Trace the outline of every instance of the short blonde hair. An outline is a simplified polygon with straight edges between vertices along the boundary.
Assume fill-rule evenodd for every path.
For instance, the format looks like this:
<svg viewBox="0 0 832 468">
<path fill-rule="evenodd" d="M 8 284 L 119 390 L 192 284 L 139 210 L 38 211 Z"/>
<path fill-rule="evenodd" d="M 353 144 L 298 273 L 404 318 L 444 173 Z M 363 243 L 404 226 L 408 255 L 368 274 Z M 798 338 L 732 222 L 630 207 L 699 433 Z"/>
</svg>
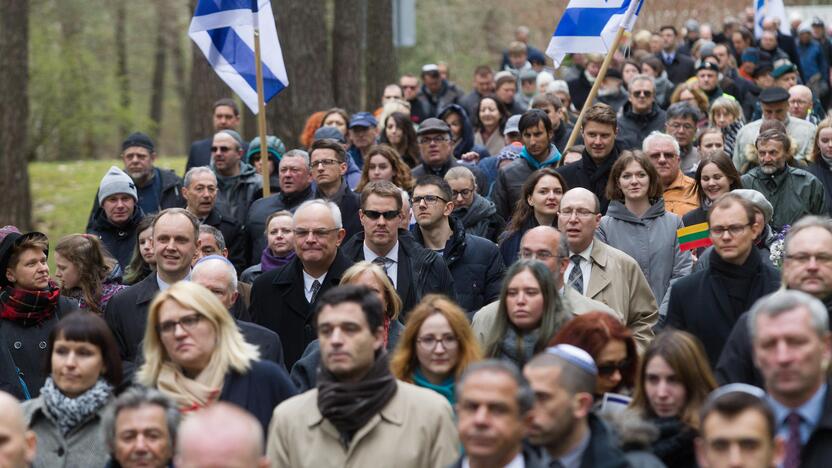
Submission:
<svg viewBox="0 0 832 468">
<path fill-rule="evenodd" d="M 718 98 L 712 103 L 708 113 L 708 116 L 710 125 L 715 126 L 715 116 L 717 111 L 723 111 L 734 117 L 735 121 L 744 121 L 743 117 L 742 109 L 736 99 L 723 96 Z"/>
<path fill-rule="evenodd" d="M 230 369 L 242 373 L 249 370 L 252 362 L 258 360 L 260 356 L 257 347 L 245 341 L 232 317 L 219 300 L 206 288 L 196 283 L 188 281 L 179 281 L 157 295 L 152 302 L 149 309 L 143 344 L 144 363 L 138 373 L 138 382 L 149 387 L 155 387 L 162 367 L 170 358 L 162 343 L 157 329 L 161 307 L 167 301 L 171 300 L 201 315 L 209 322 L 216 332 L 217 340 L 209 365 L 216 364 L 227 373 Z"/>
<path fill-rule="evenodd" d="M 358 277 L 365 273 L 370 273 L 382 286 L 386 304 L 385 314 L 391 320 L 397 320 L 403 306 L 402 301 L 397 292 L 390 279 L 380 266 L 367 261 L 362 261 L 354 264 L 343 273 L 341 278 L 340 285 L 353 284 Z"/>
</svg>

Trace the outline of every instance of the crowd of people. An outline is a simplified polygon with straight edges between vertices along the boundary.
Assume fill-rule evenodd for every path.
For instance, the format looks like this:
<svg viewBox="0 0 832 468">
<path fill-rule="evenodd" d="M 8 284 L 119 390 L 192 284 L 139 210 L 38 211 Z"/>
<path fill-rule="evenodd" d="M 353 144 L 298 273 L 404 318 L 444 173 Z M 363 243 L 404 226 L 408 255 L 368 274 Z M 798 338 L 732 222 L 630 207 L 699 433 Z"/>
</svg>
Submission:
<svg viewBox="0 0 832 468">
<path fill-rule="evenodd" d="M 777 19 L 765 18 L 761 37 L 753 36 L 753 13 L 726 18 L 720 32 L 693 20 L 633 34 L 603 78 L 600 55 L 574 55 L 555 72 L 519 27 L 498 68 L 478 66 L 468 94 L 452 81 L 447 63 L 429 64 L 386 87 L 376 110 L 325 109 L 308 117 L 299 148 L 289 149 L 278 136 L 246 141 L 237 131 L 240 115 L 236 100 L 223 98 L 213 105 L 214 134 L 191 144 L 184 177 L 156 166 L 156 142 L 139 131 L 123 139 L 120 167 L 112 166 L 101 179 L 85 233 L 65 236 L 50 250 L 47 234 L 0 227 L 0 460 L 2 466 L 217 467 L 663 467 L 823 467 L 832 456 L 832 391 L 828 375 L 832 349 L 832 117 L 828 117 L 832 44 L 822 20 L 794 21 L 792 36 L 782 34 Z M 588 100 L 593 83 L 601 88 L 594 102 Z M 574 145 L 567 147 L 575 126 L 581 127 Z M 57 269 L 52 275 L 46 259 L 51 252 Z M 263 196 L 266 176 L 272 194 Z"/>
</svg>

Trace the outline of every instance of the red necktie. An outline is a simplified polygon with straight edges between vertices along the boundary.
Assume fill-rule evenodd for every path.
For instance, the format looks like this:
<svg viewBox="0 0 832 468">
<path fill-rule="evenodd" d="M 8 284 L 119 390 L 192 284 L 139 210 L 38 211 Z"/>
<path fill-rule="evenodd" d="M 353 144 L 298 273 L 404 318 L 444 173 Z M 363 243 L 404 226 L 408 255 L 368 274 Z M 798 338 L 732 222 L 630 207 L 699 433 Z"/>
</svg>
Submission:
<svg viewBox="0 0 832 468">
<path fill-rule="evenodd" d="M 784 468 L 799 468 L 800 464 L 800 454 L 802 446 L 800 434 L 800 430 L 801 416 L 795 412 L 790 412 L 786 419 L 786 422 L 788 426 L 788 439 L 786 442 L 786 450 L 784 464 L 783 463 Z"/>
</svg>

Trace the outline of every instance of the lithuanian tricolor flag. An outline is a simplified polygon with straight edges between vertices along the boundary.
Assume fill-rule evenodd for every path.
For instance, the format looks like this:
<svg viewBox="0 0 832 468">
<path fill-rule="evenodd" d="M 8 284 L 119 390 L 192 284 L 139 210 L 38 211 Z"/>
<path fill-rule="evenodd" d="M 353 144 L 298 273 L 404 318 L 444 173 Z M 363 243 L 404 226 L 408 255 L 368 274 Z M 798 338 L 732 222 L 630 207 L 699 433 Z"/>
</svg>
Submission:
<svg viewBox="0 0 832 468">
<path fill-rule="evenodd" d="M 706 247 L 712 245 L 712 242 L 709 236 L 709 224 L 707 222 L 685 227 L 677 230 L 677 236 L 680 246 L 680 251 L 692 250 L 701 247 Z"/>
</svg>

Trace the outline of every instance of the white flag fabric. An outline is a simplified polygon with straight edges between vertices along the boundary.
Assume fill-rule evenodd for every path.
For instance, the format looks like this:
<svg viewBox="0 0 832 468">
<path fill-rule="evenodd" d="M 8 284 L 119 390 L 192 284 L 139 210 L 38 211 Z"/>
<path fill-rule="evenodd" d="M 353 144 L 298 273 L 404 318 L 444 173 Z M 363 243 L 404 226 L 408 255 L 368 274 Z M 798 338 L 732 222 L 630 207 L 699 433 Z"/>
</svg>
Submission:
<svg viewBox="0 0 832 468">
<path fill-rule="evenodd" d="M 261 59 L 263 66 L 264 101 L 267 102 L 288 85 L 288 79 L 278 38 L 270 0 L 199 0 L 189 27 L 189 36 L 195 42 L 218 75 L 243 101 L 253 113 L 258 114 L 256 75 L 256 65 L 254 49 L 254 29 L 259 29 Z"/>
<path fill-rule="evenodd" d="M 570 0 L 554 32 L 547 49 L 546 54 L 553 59 L 556 69 L 568 53 L 599 53 L 606 54 L 609 50 L 619 29 L 624 26 L 627 31 L 631 31 L 634 25 L 644 0 Z"/>
<path fill-rule="evenodd" d="M 760 37 L 763 31 L 762 26 L 764 19 L 769 18 L 778 18 L 780 21 L 779 29 L 782 34 L 791 36 L 789 23 L 787 19 L 783 0 L 754 0 L 755 14 L 755 20 L 754 33 L 756 38 Z"/>
</svg>

